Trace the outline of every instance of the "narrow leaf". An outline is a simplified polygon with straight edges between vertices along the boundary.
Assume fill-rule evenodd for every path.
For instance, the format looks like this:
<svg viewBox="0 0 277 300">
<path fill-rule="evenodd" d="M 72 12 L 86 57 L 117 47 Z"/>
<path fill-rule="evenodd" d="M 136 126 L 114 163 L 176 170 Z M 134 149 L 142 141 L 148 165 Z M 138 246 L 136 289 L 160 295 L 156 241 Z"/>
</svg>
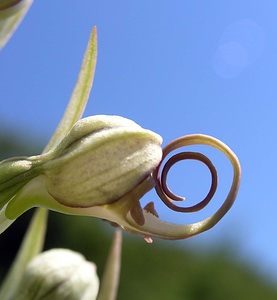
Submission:
<svg viewBox="0 0 277 300">
<path fill-rule="evenodd" d="M 96 27 L 94 27 L 91 33 L 87 48 L 84 56 L 78 79 L 67 107 L 65 112 L 55 132 L 47 146 L 44 152 L 46 152 L 51 149 L 55 147 L 69 131 L 76 122 L 81 118 L 88 100 L 93 82 L 96 64 L 97 54 L 97 36 Z"/>
</svg>

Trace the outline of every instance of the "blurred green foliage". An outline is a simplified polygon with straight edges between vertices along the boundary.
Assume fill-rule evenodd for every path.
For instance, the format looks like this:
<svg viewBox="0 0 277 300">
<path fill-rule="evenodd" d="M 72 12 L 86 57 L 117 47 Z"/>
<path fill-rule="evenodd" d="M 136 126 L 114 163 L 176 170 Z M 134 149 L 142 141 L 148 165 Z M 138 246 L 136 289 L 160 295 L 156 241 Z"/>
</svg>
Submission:
<svg viewBox="0 0 277 300">
<path fill-rule="evenodd" d="M 249 266 L 221 251 L 204 253 L 205 249 L 195 252 L 186 248 L 184 243 L 181 247 L 179 242 L 177 247 L 174 242 L 154 240 L 154 244 L 148 244 L 141 238 L 124 233 L 121 278 L 118 299 L 123 300 L 159 299 L 166 300 L 227 300 L 231 299 L 242 300 L 248 299 L 257 300 L 264 299 L 269 300 L 277 299 L 277 289 L 260 276 Z M 69 216 L 51 212 L 49 218 L 45 249 L 56 248 L 68 248 L 82 253 L 90 260 L 97 264 L 100 278 L 103 271 L 111 242 L 114 229 L 106 222 L 92 218 Z M 0 262 L 0 275 L 2 280 L 10 265 L 19 246 L 33 211 L 29 211 L 21 217 L 5 232 L 0 237 L 0 247 L 1 251 Z M 20 138 L 0 131 L 0 159 L 16 155 L 27 155 L 40 153 L 41 147 L 35 142 L 28 142 L 20 143 Z"/>
</svg>

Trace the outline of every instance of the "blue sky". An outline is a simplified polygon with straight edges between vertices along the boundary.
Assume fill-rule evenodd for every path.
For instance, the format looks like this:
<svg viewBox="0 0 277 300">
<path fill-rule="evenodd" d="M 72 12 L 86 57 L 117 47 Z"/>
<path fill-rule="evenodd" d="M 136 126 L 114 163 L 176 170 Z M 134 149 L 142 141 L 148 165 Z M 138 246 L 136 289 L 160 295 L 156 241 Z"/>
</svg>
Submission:
<svg viewBox="0 0 277 300">
<path fill-rule="evenodd" d="M 237 154 L 242 164 L 243 178 L 240 192 L 235 205 L 215 228 L 199 236 L 176 244 L 212 248 L 216 243 L 233 242 L 231 251 L 258 267 L 264 273 L 277 279 L 277 255 L 276 246 L 277 183 L 276 139 L 277 123 L 277 39 L 276 2 L 272 1 L 257 2 L 249 1 L 150 1 L 57 1 L 35 1 L 17 32 L 0 54 L 0 123 L 4 131 L 10 129 L 27 138 L 33 137 L 45 142 L 49 139 L 61 117 L 75 83 L 82 58 L 92 26 L 97 25 L 99 53 L 94 87 L 84 116 L 99 114 L 116 114 L 132 119 L 141 125 L 162 135 L 165 144 L 177 137 L 192 133 L 204 133 L 217 137 L 229 145 Z M 202 196 L 210 180 L 204 167 L 195 163 L 182 165 L 173 169 L 169 179 L 173 190 L 192 199 Z M 210 214 L 224 198 L 230 183 L 232 174 L 227 161 L 215 151 L 208 151 L 219 170 L 219 190 L 213 206 L 202 214 Z M 175 222 L 192 221 L 192 216 L 169 214 L 162 205 L 158 205 L 161 216 Z M 145 199 L 158 201 L 158 197 L 152 191 Z"/>
</svg>

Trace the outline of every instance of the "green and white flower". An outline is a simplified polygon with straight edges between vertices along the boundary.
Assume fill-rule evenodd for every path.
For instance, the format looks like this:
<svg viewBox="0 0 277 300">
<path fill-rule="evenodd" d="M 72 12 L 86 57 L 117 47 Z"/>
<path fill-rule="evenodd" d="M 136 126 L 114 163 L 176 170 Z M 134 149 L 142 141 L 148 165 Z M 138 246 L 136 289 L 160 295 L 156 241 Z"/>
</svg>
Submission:
<svg viewBox="0 0 277 300">
<path fill-rule="evenodd" d="M 54 150 L 37 156 L 4 160 L 0 164 L 0 197 L 3 231 L 10 220 L 14 220 L 27 210 L 33 207 L 43 207 L 69 214 L 96 216 L 117 223 L 121 224 L 121 217 L 138 204 L 139 197 L 133 197 L 133 192 L 145 182 L 150 186 L 142 194 L 146 192 L 155 185 L 150 175 L 160 162 L 162 157 L 161 137 L 153 132 L 142 128 L 133 121 L 117 116 L 100 115 L 82 119 L 77 122 L 69 133 Z"/>
<path fill-rule="evenodd" d="M 229 147 L 214 137 L 198 134 L 184 136 L 175 140 L 162 149 L 161 147 L 162 139 L 158 134 L 142 128 L 133 121 L 117 116 L 108 116 L 102 115 L 81 119 L 89 95 L 93 80 L 97 55 L 97 41 L 96 28 L 93 28 L 75 88 L 63 117 L 54 134 L 41 155 L 22 158 L 13 158 L 0 162 L 0 234 L 19 216 L 32 207 L 42 207 L 67 214 L 97 217 L 118 225 L 129 232 L 143 236 L 150 243 L 153 236 L 165 239 L 184 239 L 200 233 L 213 227 L 227 212 L 233 204 L 236 198 L 240 184 L 241 172 L 239 160 Z M 165 222 L 160 220 L 152 202 L 141 208 L 140 200 L 144 194 L 154 187 L 162 201 L 171 209 L 181 212 L 193 212 L 201 209 L 209 203 L 215 193 L 217 182 L 216 170 L 208 158 L 198 152 L 182 152 L 172 156 L 165 165 L 166 172 L 160 171 L 164 158 L 173 151 L 182 147 L 198 144 L 214 147 L 225 154 L 231 162 L 233 169 L 233 180 L 228 195 L 219 209 L 211 216 L 199 222 L 183 225 Z M 193 159 L 203 162 L 210 170 L 212 177 L 211 189 L 203 201 L 189 208 L 176 206 L 173 202 L 183 199 L 170 191 L 166 183 L 166 174 L 171 166 L 180 160 Z"/>
</svg>

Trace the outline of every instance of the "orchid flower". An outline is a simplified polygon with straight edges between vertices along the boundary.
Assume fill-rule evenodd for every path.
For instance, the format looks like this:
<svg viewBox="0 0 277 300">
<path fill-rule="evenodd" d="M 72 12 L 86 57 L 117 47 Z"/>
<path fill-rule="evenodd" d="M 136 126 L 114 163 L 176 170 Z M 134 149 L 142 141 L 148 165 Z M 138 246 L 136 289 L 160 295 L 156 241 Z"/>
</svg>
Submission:
<svg viewBox="0 0 277 300">
<path fill-rule="evenodd" d="M 144 129 L 133 121 L 119 116 L 98 115 L 81 119 L 90 93 L 94 75 L 97 53 L 97 44 L 96 27 L 92 31 L 76 85 L 64 115 L 54 134 L 42 153 L 36 156 L 11 158 L 0 162 L 0 234 L 26 211 L 34 207 L 39 207 L 29 227 L 15 261 L 0 290 L 0 299 L 37 299 L 32 290 L 37 285 L 40 299 L 46 294 L 60 299 L 71 288 L 70 299 L 95 299 L 98 289 L 99 282 L 93 265 L 86 262 L 80 255 L 64 250 L 54 250 L 38 255 L 42 248 L 45 235 L 48 209 L 71 215 L 91 216 L 103 219 L 130 232 L 141 236 L 148 242 L 152 242 L 153 237 L 165 239 L 183 239 L 193 236 L 211 228 L 224 216 L 234 203 L 240 186 L 241 170 L 239 160 L 229 147 L 214 137 L 200 134 L 186 135 L 174 140 L 162 149 L 162 137 L 148 129 Z M 166 159 L 174 151 L 190 145 L 206 145 L 216 148 L 227 156 L 233 167 L 233 178 L 229 193 L 220 208 L 211 216 L 199 222 L 183 225 L 166 222 L 160 219 L 153 201 L 142 208 L 140 201 L 147 192 L 154 188 L 160 198 L 169 209 L 182 213 L 195 212 L 207 206 L 214 196 L 217 186 L 217 171 L 211 161 L 204 155 L 198 152 L 182 151 Z M 167 184 L 167 175 L 171 167 L 180 161 L 189 159 L 196 160 L 205 164 L 210 171 L 212 180 L 210 189 L 205 199 L 190 207 L 178 206 L 174 203 L 185 200 L 171 191 Z M 119 280 L 121 247 L 121 231 L 117 229 L 97 299 L 115 299 Z M 13 1 L 5 0 L 0 5 L 0 48 L 6 43 L 13 31 L 32 3 L 32 0 Z M 59 272 L 60 256 L 67 256 L 66 267 L 70 272 Z M 75 267 L 77 262 L 83 265 L 78 276 L 72 276 L 71 269 Z"/>
<path fill-rule="evenodd" d="M 196 134 L 180 137 L 162 148 L 162 138 L 157 134 L 141 127 L 131 120 L 117 116 L 98 115 L 78 120 L 77 116 L 81 116 L 85 105 L 76 105 L 76 94 L 87 99 L 91 87 L 94 69 L 88 77 L 86 71 L 91 60 L 87 50 L 85 62 L 80 72 L 79 83 L 73 92 L 73 107 L 71 101 L 65 115 L 76 114 L 71 119 L 70 123 L 62 122 L 60 126 L 43 153 L 37 156 L 13 158 L 0 162 L 0 232 L 2 232 L 23 213 L 33 207 L 42 207 L 62 213 L 74 215 L 99 217 L 117 225 L 129 232 L 143 236 L 147 242 L 151 242 L 153 237 L 165 239 L 183 239 L 193 236 L 211 228 L 223 217 L 233 204 L 239 188 L 241 173 L 239 160 L 230 148 L 222 142 L 211 136 Z M 210 160 L 203 154 L 196 152 L 181 152 L 174 155 L 164 164 L 164 160 L 171 152 L 183 147 L 197 144 L 211 146 L 224 153 L 230 161 L 233 167 L 233 180 L 227 197 L 220 208 L 211 216 L 199 222 L 183 225 L 165 222 L 160 219 L 152 201 L 141 208 L 140 200 L 150 189 L 155 188 L 159 197 L 169 208 L 182 213 L 198 211 L 207 205 L 214 195 L 217 185 L 217 172 Z M 198 160 L 206 165 L 210 170 L 212 181 L 210 190 L 205 198 L 197 204 L 191 207 L 180 207 L 175 205 L 175 201 L 184 200 L 172 192 L 167 185 L 166 176 L 171 166 L 181 160 L 187 159 Z M 82 86 L 86 87 L 83 94 Z"/>
</svg>

